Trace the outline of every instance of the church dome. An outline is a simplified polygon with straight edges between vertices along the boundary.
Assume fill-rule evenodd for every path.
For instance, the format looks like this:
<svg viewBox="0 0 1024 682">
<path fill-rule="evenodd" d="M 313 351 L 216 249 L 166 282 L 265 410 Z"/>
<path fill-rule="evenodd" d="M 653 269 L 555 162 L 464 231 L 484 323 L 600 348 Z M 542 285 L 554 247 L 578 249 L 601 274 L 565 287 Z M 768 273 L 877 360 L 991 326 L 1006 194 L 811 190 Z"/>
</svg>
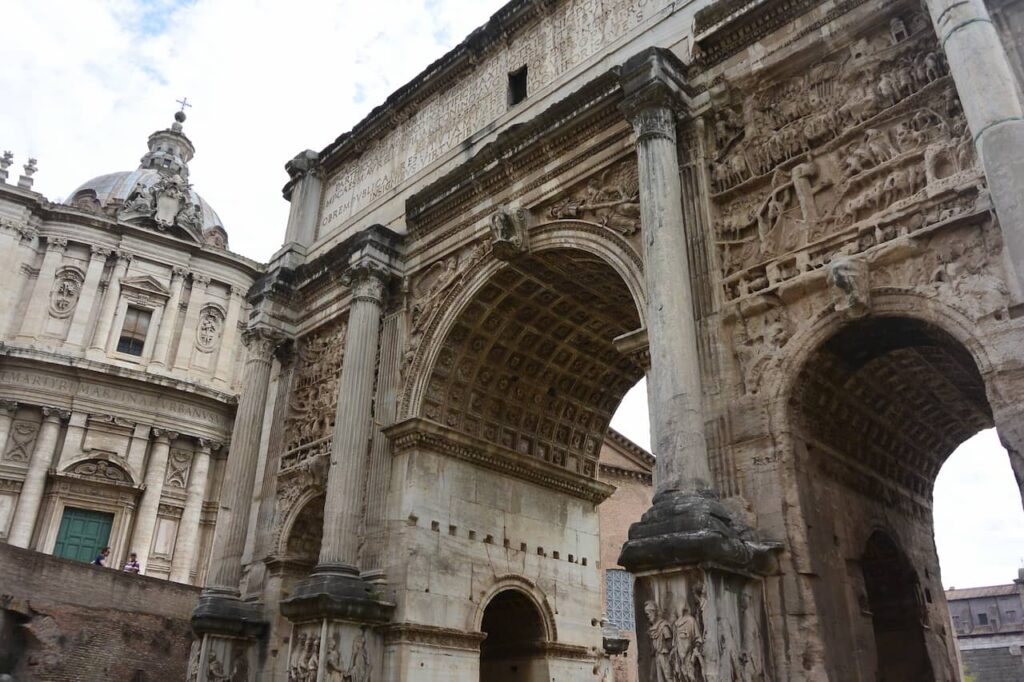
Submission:
<svg viewBox="0 0 1024 682">
<path fill-rule="evenodd" d="M 66 203 L 77 208 L 110 215 L 124 221 L 154 227 L 161 231 L 183 230 L 197 241 L 219 248 L 227 248 L 227 234 L 222 221 L 214 210 L 192 187 L 188 180 L 189 173 L 188 164 L 195 152 L 192 142 L 182 132 L 183 112 L 177 112 L 172 128 L 154 132 L 148 139 L 149 152 L 143 156 L 136 170 L 111 173 L 92 178 L 75 189 Z"/>
</svg>

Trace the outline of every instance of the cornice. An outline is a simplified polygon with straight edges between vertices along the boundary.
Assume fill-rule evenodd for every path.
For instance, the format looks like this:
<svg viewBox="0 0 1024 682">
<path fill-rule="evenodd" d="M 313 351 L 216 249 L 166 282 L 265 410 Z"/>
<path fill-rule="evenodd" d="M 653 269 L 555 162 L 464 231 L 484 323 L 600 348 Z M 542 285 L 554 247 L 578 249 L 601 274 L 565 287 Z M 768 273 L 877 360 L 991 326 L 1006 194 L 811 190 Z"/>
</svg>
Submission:
<svg viewBox="0 0 1024 682">
<path fill-rule="evenodd" d="M 608 476 L 636 480 L 649 486 L 653 484 L 653 474 L 642 472 L 607 464 L 599 464 L 599 469 L 600 473 Z"/>
<path fill-rule="evenodd" d="M 575 474 L 563 468 L 517 452 L 450 429 L 430 420 L 416 417 L 395 424 L 384 429 L 384 434 L 392 441 L 395 454 L 421 449 L 448 456 L 597 504 L 610 496 L 616 490 L 613 486 L 591 478 Z"/>
<path fill-rule="evenodd" d="M 482 632 L 474 632 L 407 622 L 388 624 L 382 628 L 386 645 L 399 644 L 418 644 L 435 647 L 479 652 L 481 642 L 486 638 L 486 634 Z"/>
<path fill-rule="evenodd" d="M 609 427 L 605 438 L 634 456 L 644 465 L 651 469 L 655 466 L 655 456 L 618 431 Z"/>
</svg>

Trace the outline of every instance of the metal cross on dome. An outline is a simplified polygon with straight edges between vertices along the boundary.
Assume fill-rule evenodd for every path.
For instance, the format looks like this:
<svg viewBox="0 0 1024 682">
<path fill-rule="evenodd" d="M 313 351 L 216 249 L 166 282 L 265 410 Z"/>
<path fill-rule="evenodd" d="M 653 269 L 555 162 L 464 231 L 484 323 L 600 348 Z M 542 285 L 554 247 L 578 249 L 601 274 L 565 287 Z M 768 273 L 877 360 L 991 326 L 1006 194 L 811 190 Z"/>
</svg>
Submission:
<svg viewBox="0 0 1024 682">
<path fill-rule="evenodd" d="M 188 102 L 187 97 L 183 98 L 175 102 L 181 104 L 181 110 L 183 113 L 186 107 L 191 108 L 193 105 Z"/>
</svg>

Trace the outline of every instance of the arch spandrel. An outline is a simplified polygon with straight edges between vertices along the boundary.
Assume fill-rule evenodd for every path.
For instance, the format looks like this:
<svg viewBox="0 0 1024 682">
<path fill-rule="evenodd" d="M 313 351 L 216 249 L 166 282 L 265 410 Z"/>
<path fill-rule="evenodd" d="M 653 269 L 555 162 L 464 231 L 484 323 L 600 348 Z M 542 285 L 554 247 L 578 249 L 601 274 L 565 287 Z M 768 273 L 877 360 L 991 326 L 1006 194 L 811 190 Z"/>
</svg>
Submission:
<svg viewBox="0 0 1024 682">
<path fill-rule="evenodd" d="M 416 319 L 413 329 L 422 328 L 422 338 L 412 340 L 416 355 L 406 366 L 405 416 L 421 417 L 484 441 L 561 466 L 589 477 L 596 476 L 596 460 L 609 420 L 625 392 L 642 377 L 642 369 L 615 348 L 614 339 L 642 327 L 642 295 L 640 259 L 626 241 L 602 226 L 578 221 L 558 221 L 530 229 L 530 252 L 504 262 L 487 255 L 474 258 L 473 269 L 459 275 L 428 323 Z"/>
</svg>

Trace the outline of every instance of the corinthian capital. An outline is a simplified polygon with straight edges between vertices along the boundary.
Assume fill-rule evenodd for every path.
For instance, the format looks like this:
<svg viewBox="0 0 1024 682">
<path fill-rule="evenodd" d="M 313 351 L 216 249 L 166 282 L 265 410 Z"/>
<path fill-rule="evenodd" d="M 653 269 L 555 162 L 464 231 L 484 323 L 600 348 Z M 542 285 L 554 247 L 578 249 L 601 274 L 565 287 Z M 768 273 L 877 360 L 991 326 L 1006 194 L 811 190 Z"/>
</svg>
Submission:
<svg viewBox="0 0 1024 682">
<path fill-rule="evenodd" d="M 367 300 L 382 305 L 387 289 L 387 283 L 391 276 L 391 271 L 386 265 L 371 257 L 364 257 L 352 263 L 342 278 L 342 283 L 352 288 L 352 301 Z"/>
<path fill-rule="evenodd" d="M 55 237 L 47 237 L 47 244 L 46 246 L 47 250 L 57 251 L 62 253 L 66 250 L 68 242 L 67 238 Z"/>
<path fill-rule="evenodd" d="M 684 115 L 689 111 L 689 99 L 691 90 L 684 78 L 685 65 L 669 50 L 653 47 L 645 50 L 627 60 L 620 71 L 620 82 L 625 96 L 620 108 L 633 125 L 638 140 L 657 136 L 675 141 L 675 125 L 677 117 Z"/>
<path fill-rule="evenodd" d="M 248 350 L 247 362 L 270 362 L 275 348 L 286 338 L 280 331 L 264 326 L 247 328 L 242 335 L 242 341 Z"/>
</svg>

